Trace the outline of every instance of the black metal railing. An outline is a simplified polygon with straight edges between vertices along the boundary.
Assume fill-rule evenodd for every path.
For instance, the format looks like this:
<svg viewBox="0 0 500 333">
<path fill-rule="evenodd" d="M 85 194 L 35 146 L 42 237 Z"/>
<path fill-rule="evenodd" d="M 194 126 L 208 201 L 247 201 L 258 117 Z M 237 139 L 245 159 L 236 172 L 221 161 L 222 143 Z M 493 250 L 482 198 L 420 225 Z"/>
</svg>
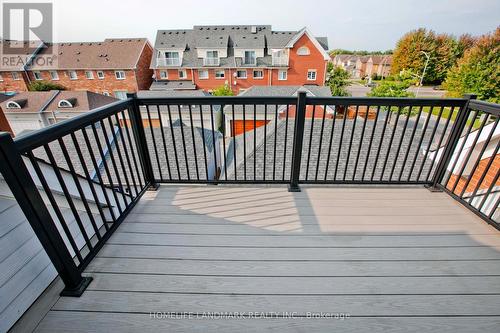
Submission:
<svg viewBox="0 0 500 333">
<path fill-rule="evenodd" d="M 0 170 L 4 179 L 64 282 L 66 287 L 62 294 L 71 296 L 80 295 L 89 283 L 91 279 L 82 277 L 81 273 L 146 190 L 151 183 L 143 169 L 149 157 L 144 155 L 141 146 L 141 127 L 133 116 L 133 104 L 130 100 L 114 103 L 95 111 L 19 137 L 14 140 L 6 133 L 0 134 L 0 153 L 1 157 Z M 131 119 L 132 126 L 127 126 L 123 119 Z"/>
<path fill-rule="evenodd" d="M 433 190 L 444 191 L 498 229 L 497 214 L 500 197 L 497 187 L 500 163 L 497 158 L 500 134 L 498 123 L 500 106 L 473 100 L 471 96 L 461 99 L 422 99 L 392 98 L 310 97 L 301 92 L 291 97 L 219 97 L 139 98 L 135 96 L 13 140 L 7 133 L 0 136 L 0 171 L 66 285 L 65 295 L 79 295 L 89 281 L 80 274 L 147 189 L 154 189 L 161 183 L 240 184 L 288 184 L 290 191 L 300 191 L 300 184 L 424 185 Z"/>
</svg>

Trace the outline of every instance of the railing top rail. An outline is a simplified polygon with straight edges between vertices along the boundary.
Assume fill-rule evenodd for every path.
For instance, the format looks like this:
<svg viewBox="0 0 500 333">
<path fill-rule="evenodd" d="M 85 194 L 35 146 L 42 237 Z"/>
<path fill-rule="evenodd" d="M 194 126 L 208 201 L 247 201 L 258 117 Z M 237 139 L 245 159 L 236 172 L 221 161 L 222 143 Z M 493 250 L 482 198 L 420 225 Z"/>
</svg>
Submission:
<svg viewBox="0 0 500 333">
<path fill-rule="evenodd" d="M 226 105 L 233 104 L 237 105 L 248 104 L 267 104 L 271 105 L 280 104 L 295 104 L 298 98 L 294 96 L 276 97 L 246 96 L 226 96 L 222 97 L 216 96 L 207 96 L 205 97 L 167 97 L 163 98 L 151 97 L 138 98 L 138 103 L 142 105 L 174 105 L 178 104 L 193 105 Z"/>
<path fill-rule="evenodd" d="M 498 104 L 477 100 L 471 100 L 469 103 L 469 108 L 479 111 L 486 112 L 496 116 L 500 116 L 500 104 Z"/>
<path fill-rule="evenodd" d="M 129 107 L 132 103 L 133 99 L 131 99 L 117 101 L 112 103 L 95 109 L 91 111 L 60 122 L 24 135 L 19 136 L 14 139 L 17 149 L 21 153 L 34 149 L 83 128 Z"/>
<path fill-rule="evenodd" d="M 342 97 L 338 96 L 336 97 L 307 97 L 307 103 L 313 105 L 335 104 L 344 105 L 358 105 L 381 106 L 455 106 L 464 106 L 468 99 L 460 98 L 411 98 L 377 97 Z"/>
</svg>

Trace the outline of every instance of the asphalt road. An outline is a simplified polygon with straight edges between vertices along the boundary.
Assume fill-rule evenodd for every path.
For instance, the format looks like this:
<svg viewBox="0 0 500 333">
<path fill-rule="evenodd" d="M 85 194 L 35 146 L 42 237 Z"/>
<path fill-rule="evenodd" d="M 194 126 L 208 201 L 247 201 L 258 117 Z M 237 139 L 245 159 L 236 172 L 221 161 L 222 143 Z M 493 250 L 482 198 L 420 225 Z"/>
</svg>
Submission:
<svg viewBox="0 0 500 333">
<path fill-rule="evenodd" d="M 357 84 L 352 84 L 346 88 L 353 97 L 363 97 L 367 95 L 367 93 L 371 91 L 371 87 L 367 87 Z M 421 87 L 418 96 L 421 97 L 435 97 L 433 98 L 443 97 L 446 91 L 442 90 L 435 90 L 431 87 Z M 410 86 L 409 91 L 416 93 L 418 88 Z"/>
</svg>

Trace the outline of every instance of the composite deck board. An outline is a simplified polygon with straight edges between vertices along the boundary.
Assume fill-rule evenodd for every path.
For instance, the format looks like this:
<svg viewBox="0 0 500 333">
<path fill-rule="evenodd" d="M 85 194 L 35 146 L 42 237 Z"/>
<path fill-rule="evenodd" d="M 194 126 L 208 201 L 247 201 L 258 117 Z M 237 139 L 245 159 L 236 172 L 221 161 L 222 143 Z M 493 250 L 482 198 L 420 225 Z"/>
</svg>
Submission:
<svg viewBox="0 0 500 333">
<path fill-rule="evenodd" d="M 422 188 L 304 187 L 302 192 L 289 194 L 284 187 L 162 186 L 156 193 L 148 191 L 87 268 L 85 274 L 95 278 L 81 298 L 60 298 L 38 326 L 36 332 L 152 332 L 167 331 L 190 332 L 260 332 L 264 331 L 319 332 L 331 331 L 350 332 L 372 331 L 377 332 L 498 332 L 500 318 L 500 234 L 444 193 L 432 193 Z M 267 312 L 279 318 L 211 319 L 201 317 L 206 312 L 228 313 Z M 199 315 L 189 319 L 169 318 L 153 319 L 149 312 L 190 313 Z M 307 314 L 320 313 L 349 313 L 350 319 L 309 319 Z M 287 318 L 284 313 L 295 313 L 296 318 Z"/>
<path fill-rule="evenodd" d="M 500 264 L 492 264 L 491 260 L 448 261 L 444 260 L 438 261 L 383 261 L 361 262 L 313 262 L 299 261 L 291 262 L 283 261 L 279 262 L 247 261 L 230 261 L 214 260 L 210 261 L 188 260 L 167 260 L 126 258 L 105 258 L 99 257 L 94 259 L 87 269 L 89 273 L 99 272 L 118 273 L 151 274 L 181 275 L 240 276 L 478 276 L 489 275 L 500 276 Z"/>
<path fill-rule="evenodd" d="M 100 256 L 107 257 L 118 257 L 171 259 L 226 260 L 243 261 L 247 260 L 278 261 L 333 261 L 388 260 L 472 260 L 477 259 L 500 260 L 500 252 L 489 247 L 428 248 L 296 248 L 231 248 L 231 249 L 216 247 L 211 248 L 178 246 L 133 245 L 131 243 L 118 245 L 112 244 L 105 245 L 100 252 Z"/>
<path fill-rule="evenodd" d="M 413 332 L 417 333 L 428 332 L 461 333 L 470 332 L 497 333 L 500 322 L 500 317 L 495 316 L 485 317 L 406 317 L 402 318 L 388 317 L 350 318 L 345 320 L 325 319 L 305 319 L 300 318 L 282 319 L 228 319 L 224 320 L 204 319 L 151 319 L 149 313 L 143 314 L 125 314 L 90 312 L 78 312 L 52 311 L 43 319 L 36 332 L 51 333 L 55 332 L 88 333 L 96 333 L 107 332 L 111 333 L 134 332 L 150 333 L 165 332 L 265 332 L 298 332 L 321 333 L 334 331 L 339 332 Z"/>
<path fill-rule="evenodd" d="M 98 291 L 90 290 L 77 299 L 61 298 L 54 306 L 53 310 L 90 311 L 109 311 L 121 313 L 146 313 L 158 311 L 182 313 L 183 312 L 223 312 L 229 310 L 236 312 L 245 312 L 254 307 L 259 306 L 259 311 L 270 312 L 280 309 L 285 312 L 295 312 L 299 315 L 305 315 L 309 312 L 327 312 L 331 313 L 340 312 L 349 313 L 353 316 L 369 315 L 374 316 L 406 316 L 417 315 L 421 316 L 442 315 L 498 315 L 498 296 L 494 295 L 350 295 L 321 296 L 315 295 L 208 295 L 186 294 L 172 294 L 167 296 L 157 293 L 144 293 L 127 291 L 121 292 Z M 461 302 L 467 303 L 470 307 L 464 307 Z"/>
</svg>

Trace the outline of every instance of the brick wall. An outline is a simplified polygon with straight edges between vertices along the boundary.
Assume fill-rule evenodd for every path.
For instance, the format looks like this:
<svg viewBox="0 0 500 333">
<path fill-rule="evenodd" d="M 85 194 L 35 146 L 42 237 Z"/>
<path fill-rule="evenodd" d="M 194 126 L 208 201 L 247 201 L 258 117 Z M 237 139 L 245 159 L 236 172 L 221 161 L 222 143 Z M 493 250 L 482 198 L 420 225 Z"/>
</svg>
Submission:
<svg viewBox="0 0 500 333">
<path fill-rule="evenodd" d="M 474 173 L 468 177 L 460 177 L 454 193 L 458 195 L 461 193 L 467 183 L 469 177 L 472 177 L 464 193 L 472 192 L 477 187 L 481 177 L 486 170 L 485 178 L 480 185 L 479 189 L 487 189 L 492 183 L 496 175 L 500 168 L 500 154 L 497 154 L 494 159 L 488 171 L 486 168 L 489 162 L 492 157 L 486 158 L 481 160 L 478 165 Z M 452 190 L 454 185 L 457 180 L 458 176 L 456 175 L 452 175 L 449 180 L 447 186 L 448 190 Z M 500 184 L 500 180 L 497 180 L 496 186 Z"/>
<path fill-rule="evenodd" d="M 12 77 L 12 72 L 0 72 L 0 74 L 2 77 L 2 81 L 0 81 L 0 91 L 3 92 L 18 92 L 27 91 L 27 79 L 24 73 L 25 72 L 20 71 L 18 72 L 17 72 L 19 76 L 19 80 L 14 80 Z"/>
<path fill-rule="evenodd" d="M 137 85 L 139 90 L 148 90 L 152 82 L 153 70 L 149 68 L 153 52 L 153 49 L 149 43 L 146 44 L 140 57 L 138 62 L 136 71 Z"/>
<path fill-rule="evenodd" d="M 97 76 L 97 70 L 92 70 L 94 78 L 92 79 L 87 79 L 85 75 L 85 70 L 77 70 L 77 80 L 71 80 L 68 71 L 62 70 L 58 70 L 59 80 L 53 80 L 51 79 L 49 71 L 40 71 L 42 78 L 42 80 L 56 83 L 62 85 L 68 90 L 72 90 L 79 91 L 86 90 L 97 93 L 109 92 L 112 96 L 114 91 L 119 91 L 136 92 L 138 89 L 136 77 L 134 70 L 125 70 L 125 79 L 121 80 L 115 78 L 115 70 L 103 70 L 104 74 L 104 79 L 99 79 Z M 30 80 L 35 81 L 33 74 L 33 72 L 29 72 Z"/>
</svg>

